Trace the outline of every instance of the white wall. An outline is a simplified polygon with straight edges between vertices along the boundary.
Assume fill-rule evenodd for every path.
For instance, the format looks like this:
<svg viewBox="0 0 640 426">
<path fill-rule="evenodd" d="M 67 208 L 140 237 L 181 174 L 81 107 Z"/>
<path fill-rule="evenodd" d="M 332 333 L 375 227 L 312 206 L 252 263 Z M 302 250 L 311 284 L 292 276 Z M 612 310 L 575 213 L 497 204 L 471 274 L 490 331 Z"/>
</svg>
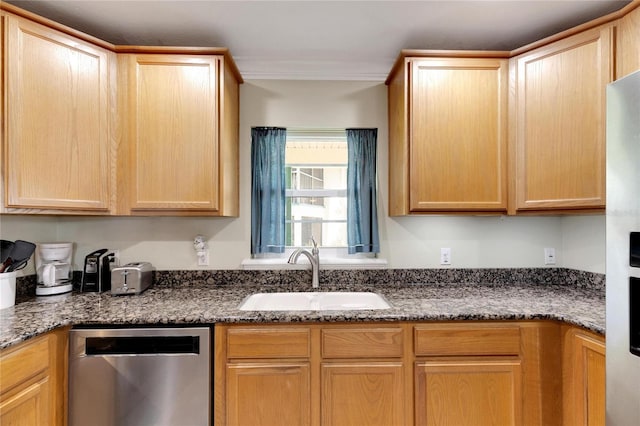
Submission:
<svg viewBox="0 0 640 426">
<path fill-rule="evenodd" d="M 391 218 L 387 216 L 388 191 L 387 142 L 387 87 L 379 82 L 329 81 L 289 81 L 265 80 L 245 82 L 241 87 L 240 152 L 240 217 L 235 219 L 219 218 L 190 218 L 68 217 L 56 218 L 13 217 L 3 216 L 2 239 L 8 224 L 12 229 L 6 234 L 14 239 L 26 235 L 37 240 L 50 240 L 54 234 L 58 241 L 76 241 L 76 268 L 81 269 L 84 256 L 92 250 L 103 247 L 121 250 L 122 261 L 149 260 L 160 270 L 181 269 L 198 269 L 192 243 L 194 235 L 203 234 L 210 240 L 211 264 L 203 269 L 237 269 L 243 259 L 249 257 L 250 233 L 250 127 L 255 126 L 275 126 L 317 128 L 378 127 L 381 257 L 388 259 L 391 268 L 408 268 L 439 267 L 439 247 L 452 247 L 452 267 L 543 267 L 543 247 L 555 247 L 557 254 L 557 265 L 604 273 L 604 216 L 565 218 L 551 216 L 533 217 L 432 216 Z"/>
<path fill-rule="evenodd" d="M 563 266 L 574 269 L 578 269 L 591 272 L 605 273 L 606 242 L 605 237 L 606 221 L 605 215 L 571 216 L 562 217 L 563 249 Z"/>
</svg>

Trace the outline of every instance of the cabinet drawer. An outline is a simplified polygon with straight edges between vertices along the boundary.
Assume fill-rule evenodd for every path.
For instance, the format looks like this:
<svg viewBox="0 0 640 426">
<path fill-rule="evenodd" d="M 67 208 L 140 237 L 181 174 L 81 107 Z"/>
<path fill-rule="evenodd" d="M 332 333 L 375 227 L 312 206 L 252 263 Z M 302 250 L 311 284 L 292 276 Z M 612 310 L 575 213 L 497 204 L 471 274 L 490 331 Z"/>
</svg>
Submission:
<svg viewBox="0 0 640 426">
<path fill-rule="evenodd" d="M 28 380 L 48 370 L 49 366 L 49 345 L 48 336 L 36 338 L 34 341 L 28 341 L 14 350 L 5 351 L 0 358 L 0 369 L 2 372 L 2 380 L 0 389 L 0 393 L 3 393 L 19 384 Z"/>
<path fill-rule="evenodd" d="M 520 351 L 520 330 L 517 325 L 499 324 L 485 324 L 471 326 L 467 324 L 445 324 L 437 325 L 419 325 L 414 328 L 414 347 L 416 356 L 443 356 L 452 355 L 456 356 L 469 355 L 517 355 Z"/>
<path fill-rule="evenodd" d="M 403 333 L 402 328 L 386 328 L 329 329 L 323 329 L 321 334 L 322 338 L 322 358 L 342 358 L 365 357 L 370 358 L 393 357 L 401 357 L 403 353 Z"/>
<path fill-rule="evenodd" d="M 310 328 L 283 327 L 266 327 L 247 328 L 232 328 L 227 331 L 227 354 L 228 358 L 307 358 L 310 356 Z"/>
</svg>

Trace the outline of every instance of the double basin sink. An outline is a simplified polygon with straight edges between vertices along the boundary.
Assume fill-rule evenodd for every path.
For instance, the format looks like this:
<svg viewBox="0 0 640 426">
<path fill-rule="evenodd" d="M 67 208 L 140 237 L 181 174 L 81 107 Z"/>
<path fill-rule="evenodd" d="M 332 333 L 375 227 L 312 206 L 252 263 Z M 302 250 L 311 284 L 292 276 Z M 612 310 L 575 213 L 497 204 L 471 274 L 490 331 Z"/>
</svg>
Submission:
<svg viewBox="0 0 640 426">
<path fill-rule="evenodd" d="M 376 293 L 370 292 L 282 292 L 278 293 L 258 293 L 248 296 L 240 305 L 238 309 L 244 311 L 324 311 L 349 310 L 371 310 L 388 309 L 391 307 L 384 297 Z"/>
</svg>

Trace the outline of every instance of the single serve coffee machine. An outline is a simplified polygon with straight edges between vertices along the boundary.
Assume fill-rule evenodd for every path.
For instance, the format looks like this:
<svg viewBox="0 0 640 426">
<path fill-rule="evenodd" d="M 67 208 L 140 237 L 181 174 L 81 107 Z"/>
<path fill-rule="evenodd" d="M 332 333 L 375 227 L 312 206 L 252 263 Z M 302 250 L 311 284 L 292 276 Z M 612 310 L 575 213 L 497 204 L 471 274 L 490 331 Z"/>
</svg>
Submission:
<svg viewBox="0 0 640 426">
<path fill-rule="evenodd" d="M 88 254 L 85 258 L 80 292 L 104 292 L 111 290 L 111 270 L 116 264 L 115 254 L 107 249 L 100 249 Z"/>
</svg>

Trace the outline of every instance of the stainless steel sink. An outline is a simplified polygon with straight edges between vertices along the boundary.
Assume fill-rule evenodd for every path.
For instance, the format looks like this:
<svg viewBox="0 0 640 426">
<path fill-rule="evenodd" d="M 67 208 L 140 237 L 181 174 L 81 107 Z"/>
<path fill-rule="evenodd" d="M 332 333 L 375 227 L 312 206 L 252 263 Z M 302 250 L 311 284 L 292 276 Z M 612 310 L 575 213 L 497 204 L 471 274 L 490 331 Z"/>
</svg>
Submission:
<svg viewBox="0 0 640 426">
<path fill-rule="evenodd" d="M 345 310 L 370 310 L 389 309 L 391 307 L 384 297 L 376 293 L 370 292 L 282 292 L 278 293 L 258 293 L 248 296 L 239 306 L 238 310 L 249 311 L 304 311 L 317 310 L 322 311 Z"/>
</svg>

